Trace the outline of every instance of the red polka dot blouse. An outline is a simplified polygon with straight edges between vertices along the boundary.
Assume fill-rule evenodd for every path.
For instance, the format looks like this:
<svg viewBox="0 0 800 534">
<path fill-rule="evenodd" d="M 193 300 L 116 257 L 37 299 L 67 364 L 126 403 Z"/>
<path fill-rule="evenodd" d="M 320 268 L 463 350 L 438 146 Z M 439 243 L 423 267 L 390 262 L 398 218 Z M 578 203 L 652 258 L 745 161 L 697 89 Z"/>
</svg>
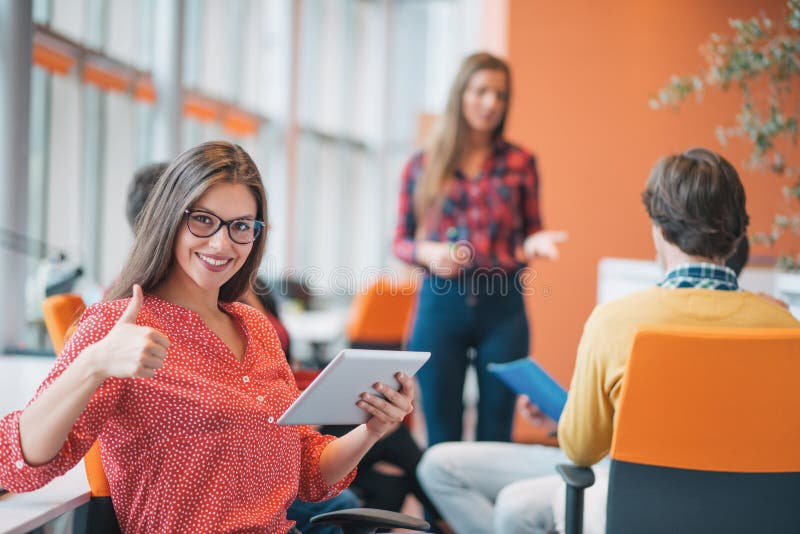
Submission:
<svg viewBox="0 0 800 534">
<path fill-rule="evenodd" d="M 219 337 L 192 311 L 146 294 L 136 324 L 157 328 L 169 337 L 170 345 L 164 367 L 151 379 L 107 379 L 95 392 L 58 455 L 46 464 L 34 467 L 24 462 L 19 443 L 19 410 L 0 420 L 0 485 L 16 492 L 35 490 L 73 467 L 98 438 L 116 513 L 123 532 L 287 532 L 294 523 L 286 519 L 286 509 L 297 496 L 306 501 L 319 501 L 336 495 L 353 480 L 355 470 L 332 488 L 323 481 L 318 464 L 321 452 L 332 439 L 304 426 L 278 426 L 275 422 L 299 394 L 273 327 L 261 313 L 241 303 L 221 304 L 245 332 L 247 345 L 243 361 L 238 361 Z M 50 385 L 85 348 L 106 336 L 127 306 L 128 299 L 90 305 L 36 396 Z"/>
</svg>

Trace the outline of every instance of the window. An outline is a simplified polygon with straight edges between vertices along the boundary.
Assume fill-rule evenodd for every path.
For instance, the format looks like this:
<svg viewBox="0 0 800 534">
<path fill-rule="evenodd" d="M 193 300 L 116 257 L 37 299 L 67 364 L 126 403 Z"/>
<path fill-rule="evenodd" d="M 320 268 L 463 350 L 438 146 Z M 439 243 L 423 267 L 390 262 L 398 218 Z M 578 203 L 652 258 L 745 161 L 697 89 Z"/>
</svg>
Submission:
<svg viewBox="0 0 800 534">
<path fill-rule="evenodd" d="M 181 90 L 185 98 L 179 133 L 183 149 L 211 139 L 225 138 L 245 146 L 261 170 L 268 194 L 271 228 L 264 268 L 269 275 L 312 267 L 322 271 L 321 286 L 327 288 L 334 269 L 347 268 L 353 273 L 392 263 L 390 242 L 395 219 L 400 168 L 413 151 L 420 112 L 441 110 L 448 83 L 459 59 L 475 42 L 472 19 L 479 3 L 474 0 L 185 0 L 179 19 L 183 29 Z M 80 287 L 89 301 L 99 298 L 103 289 L 113 282 L 125 259 L 132 239 L 123 211 L 129 180 L 139 166 L 153 162 L 159 109 L 152 78 L 155 60 L 165 51 L 156 45 L 164 5 L 155 0 L 34 0 L 35 43 L 54 53 L 51 63 L 36 58 L 32 71 L 29 233 L 86 270 Z"/>
</svg>

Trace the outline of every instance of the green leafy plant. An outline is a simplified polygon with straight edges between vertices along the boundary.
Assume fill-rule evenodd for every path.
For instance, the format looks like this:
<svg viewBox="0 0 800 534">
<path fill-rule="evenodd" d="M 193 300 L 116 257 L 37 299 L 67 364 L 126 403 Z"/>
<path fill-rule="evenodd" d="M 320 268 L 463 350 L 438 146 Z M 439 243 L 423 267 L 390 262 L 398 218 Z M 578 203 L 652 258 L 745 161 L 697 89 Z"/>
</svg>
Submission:
<svg viewBox="0 0 800 534">
<path fill-rule="evenodd" d="M 742 94 L 742 102 L 734 125 L 717 126 L 717 136 L 723 145 L 733 138 L 743 138 L 752 144 L 750 162 L 754 167 L 768 170 L 786 181 L 782 189 L 787 212 L 775 214 L 771 231 L 754 233 L 752 237 L 753 241 L 772 245 L 787 231 L 800 235 L 800 162 L 786 156 L 796 149 L 800 103 L 797 91 L 800 87 L 800 0 L 788 0 L 788 14 L 779 25 L 763 14 L 744 20 L 729 20 L 733 35 L 713 34 L 701 48 L 707 65 L 696 74 L 675 76 L 649 102 L 653 109 L 676 107 L 692 95 L 701 99 L 707 87 L 716 87 L 724 91 L 737 90 Z M 791 270 L 800 270 L 800 253 L 789 256 L 781 256 L 778 261 L 778 267 Z"/>
</svg>

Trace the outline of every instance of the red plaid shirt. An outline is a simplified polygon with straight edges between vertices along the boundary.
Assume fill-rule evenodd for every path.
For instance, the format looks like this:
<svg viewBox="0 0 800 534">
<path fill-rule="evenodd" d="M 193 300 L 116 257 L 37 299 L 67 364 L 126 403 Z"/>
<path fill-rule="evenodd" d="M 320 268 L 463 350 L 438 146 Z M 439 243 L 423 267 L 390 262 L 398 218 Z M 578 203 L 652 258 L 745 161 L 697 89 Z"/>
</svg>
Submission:
<svg viewBox="0 0 800 534">
<path fill-rule="evenodd" d="M 446 183 L 440 210 L 432 210 L 426 215 L 420 239 L 443 242 L 467 242 L 473 247 L 474 259 L 471 268 L 496 267 L 512 272 L 521 266 L 518 251 L 526 237 L 542 229 L 538 200 L 538 175 L 534 156 L 522 149 L 503 140 L 494 144 L 491 154 L 484 163 L 478 175 L 472 180 L 456 169 L 455 177 Z M 425 155 L 421 152 L 414 155 L 405 167 L 399 206 L 399 217 L 394 240 L 394 254 L 407 263 L 415 263 L 415 241 L 419 225 L 414 210 L 414 189 L 424 170 Z"/>
</svg>

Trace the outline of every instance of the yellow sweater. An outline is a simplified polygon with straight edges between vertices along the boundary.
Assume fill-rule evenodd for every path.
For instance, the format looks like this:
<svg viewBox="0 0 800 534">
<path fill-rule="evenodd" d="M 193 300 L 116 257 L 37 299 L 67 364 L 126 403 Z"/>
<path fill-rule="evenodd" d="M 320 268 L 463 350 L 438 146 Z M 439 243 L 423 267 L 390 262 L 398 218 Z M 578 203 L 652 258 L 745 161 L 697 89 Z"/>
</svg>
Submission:
<svg viewBox="0 0 800 534">
<path fill-rule="evenodd" d="M 800 323 L 784 308 L 752 293 L 741 291 L 726 291 L 707 289 L 668 289 L 656 287 L 596 307 L 588 320 L 579 345 L 575 368 L 566 405 L 559 422 L 558 437 L 561 448 L 577 465 L 592 465 L 608 454 L 611 445 L 615 414 L 625 368 L 636 332 L 643 325 L 672 325 L 750 327 L 799 327 Z"/>
</svg>

